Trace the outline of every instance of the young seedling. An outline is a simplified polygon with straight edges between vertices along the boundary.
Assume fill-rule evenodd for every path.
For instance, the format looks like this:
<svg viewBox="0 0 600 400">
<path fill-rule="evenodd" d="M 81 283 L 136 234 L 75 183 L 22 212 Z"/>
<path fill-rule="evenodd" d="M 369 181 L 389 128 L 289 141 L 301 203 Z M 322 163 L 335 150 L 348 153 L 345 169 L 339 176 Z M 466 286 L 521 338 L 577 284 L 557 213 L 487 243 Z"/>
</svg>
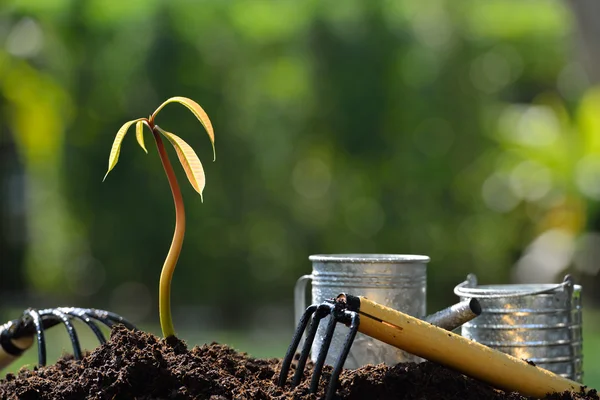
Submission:
<svg viewBox="0 0 600 400">
<path fill-rule="evenodd" d="M 189 181 L 194 189 L 199 193 L 202 201 L 202 194 L 205 184 L 205 175 L 201 162 L 192 148 L 178 136 L 164 130 L 154 123 L 157 115 L 167 104 L 175 102 L 186 106 L 202 124 L 207 132 L 212 145 L 214 162 L 216 158 L 214 142 L 214 133 L 212 125 L 206 112 L 193 100 L 183 97 L 173 97 L 163 103 L 147 118 L 141 118 L 126 122 L 118 131 L 110 152 L 108 170 L 104 179 L 115 166 L 119 158 L 121 144 L 126 133 L 134 123 L 136 127 L 136 138 L 138 143 L 147 154 L 148 152 L 144 144 L 143 131 L 144 125 L 150 130 L 155 140 L 161 161 L 169 182 L 173 197 L 176 215 L 176 224 L 172 242 L 161 272 L 159 288 L 159 313 L 162 332 L 165 338 L 175 335 L 171 314 L 170 299 L 171 284 L 173 273 L 181 251 L 185 230 L 185 213 L 183 200 L 178 182 L 163 143 L 161 135 L 167 138 L 173 146 L 186 174 Z"/>
</svg>

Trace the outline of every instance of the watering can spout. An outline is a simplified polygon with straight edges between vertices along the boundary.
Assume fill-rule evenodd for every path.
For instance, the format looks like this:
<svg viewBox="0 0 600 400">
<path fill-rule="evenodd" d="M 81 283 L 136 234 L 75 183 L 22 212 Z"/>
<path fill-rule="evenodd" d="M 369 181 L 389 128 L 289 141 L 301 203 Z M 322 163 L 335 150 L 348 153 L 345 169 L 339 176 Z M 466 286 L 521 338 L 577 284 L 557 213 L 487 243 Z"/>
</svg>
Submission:
<svg viewBox="0 0 600 400">
<path fill-rule="evenodd" d="M 428 316 L 424 318 L 424 321 L 428 322 L 443 329 L 451 331 L 461 326 L 465 323 L 470 321 L 482 313 L 482 309 L 480 303 L 476 298 L 471 298 L 451 306 Z"/>
</svg>

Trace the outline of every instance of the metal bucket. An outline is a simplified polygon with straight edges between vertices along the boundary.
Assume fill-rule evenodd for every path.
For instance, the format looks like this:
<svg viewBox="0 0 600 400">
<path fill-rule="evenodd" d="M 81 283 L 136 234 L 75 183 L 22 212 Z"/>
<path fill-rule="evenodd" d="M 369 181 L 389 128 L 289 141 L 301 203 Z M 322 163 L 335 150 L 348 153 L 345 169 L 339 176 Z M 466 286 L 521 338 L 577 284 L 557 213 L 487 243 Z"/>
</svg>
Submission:
<svg viewBox="0 0 600 400">
<path fill-rule="evenodd" d="M 312 291 L 311 304 L 320 303 L 327 299 L 335 298 L 341 293 L 350 293 L 357 296 L 364 296 L 376 302 L 422 319 L 426 312 L 426 268 L 430 257 L 417 255 L 371 254 L 337 254 L 335 255 L 313 255 L 308 258 L 312 261 L 312 273 L 301 277 L 297 282 L 295 288 L 295 320 L 298 321 L 306 308 L 306 284 L 312 280 Z M 367 364 L 377 364 L 383 362 L 389 365 L 410 361 L 421 361 L 416 357 L 368 336 L 358 333 L 345 364 L 345 368 L 357 368 Z M 345 329 L 337 327 L 326 360 L 326 364 L 333 365 L 343 345 L 346 333 Z M 315 362 L 325 334 L 326 323 L 321 323 L 312 347 L 312 357 Z"/>
<path fill-rule="evenodd" d="M 462 336 L 519 358 L 533 362 L 538 366 L 581 383 L 583 377 L 582 358 L 582 326 L 581 303 L 581 286 L 574 285 L 569 275 L 561 284 L 522 284 L 500 285 L 478 285 L 475 275 L 469 274 L 466 281 L 456 286 L 453 292 L 464 300 L 475 296 L 480 302 L 483 311 L 480 316 L 462 326 Z"/>
</svg>

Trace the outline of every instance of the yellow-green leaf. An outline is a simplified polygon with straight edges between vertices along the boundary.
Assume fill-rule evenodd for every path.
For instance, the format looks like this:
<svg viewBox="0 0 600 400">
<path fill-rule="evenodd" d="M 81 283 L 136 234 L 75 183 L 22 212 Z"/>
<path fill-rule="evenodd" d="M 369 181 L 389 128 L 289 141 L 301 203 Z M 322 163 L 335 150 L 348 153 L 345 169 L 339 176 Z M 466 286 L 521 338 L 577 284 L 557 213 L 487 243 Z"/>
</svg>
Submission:
<svg viewBox="0 0 600 400">
<path fill-rule="evenodd" d="M 165 131 L 159 127 L 155 126 L 171 143 L 174 147 L 188 179 L 193 187 L 200 195 L 202 200 L 202 194 L 205 184 L 205 176 L 203 167 L 198 157 L 192 148 L 184 140 L 172 133 Z"/>
<path fill-rule="evenodd" d="M 130 127 L 135 123 L 144 119 L 142 118 L 126 122 L 118 131 L 112 146 L 110 153 L 108 166 L 108 170 L 103 180 L 104 181 L 109 173 L 115 166 L 117 164 L 120 152 L 120 148 L 125 135 Z"/>
<path fill-rule="evenodd" d="M 152 115 L 152 118 L 155 118 L 159 111 L 165 106 L 170 103 L 175 102 L 182 104 L 190 110 L 202 124 L 207 132 L 211 142 L 213 151 L 214 160 L 216 160 L 215 142 L 213 126 L 207 114 L 199 104 L 189 98 L 177 96 L 178 97 L 173 97 L 167 100 L 160 105 Z"/>
<path fill-rule="evenodd" d="M 140 121 L 136 122 L 136 138 L 138 143 L 145 152 L 147 154 L 148 152 L 145 146 L 143 135 L 143 131 L 144 123 L 143 121 Z"/>
</svg>

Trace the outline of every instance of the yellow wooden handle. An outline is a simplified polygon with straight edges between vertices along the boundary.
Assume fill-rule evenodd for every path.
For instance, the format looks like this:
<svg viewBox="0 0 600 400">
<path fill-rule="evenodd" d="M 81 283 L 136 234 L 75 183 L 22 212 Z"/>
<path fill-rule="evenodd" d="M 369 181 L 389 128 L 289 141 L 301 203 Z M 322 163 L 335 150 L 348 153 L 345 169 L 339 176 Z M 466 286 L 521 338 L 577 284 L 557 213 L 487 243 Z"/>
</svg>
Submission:
<svg viewBox="0 0 600 400">
<path fill-rule="evenodd" d="M 466 375 L 488 383 L 495 387 L 509 391 L 516 391 L 524 395 L 543 398 L 547 393 L 569 391 L 579 392 L 582 385 L 574 381 L 559 376 L 549 371 L 529 364 L 525 361 L 493 349 L 390 308 L 383 306 L 359 296 L 361 320 L 359 327 L 360 332 L 423 358 L 452 368 Z"/>
<path fill-rule="evenodd" d="M 34 338 L 32 334 L 32 336 L 28 336 L 17 339 L 12 339 L 12 344 L 16 347 L 22 350 L 25 350 L 32 346 Z M 0 345 L 0 370 L 7 366 L 20 357 L 7 353 Z"/>
</svg>

